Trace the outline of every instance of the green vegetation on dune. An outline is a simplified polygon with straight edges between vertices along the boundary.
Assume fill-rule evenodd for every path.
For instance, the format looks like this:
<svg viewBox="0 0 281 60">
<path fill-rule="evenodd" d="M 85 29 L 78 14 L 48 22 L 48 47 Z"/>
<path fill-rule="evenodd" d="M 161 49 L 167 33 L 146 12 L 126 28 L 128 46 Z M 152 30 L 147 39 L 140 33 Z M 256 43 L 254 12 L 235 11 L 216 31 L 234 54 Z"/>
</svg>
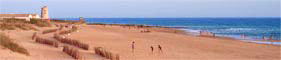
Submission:
<svg viewBox="0 0 281 60">
<path fill-rule="evenodd" d="M 31 19 L 30 22 L 32 24 L 34 24 L 39 27 L 50 27 L 51 25 L 46 21 L 39 19 Z"/>
<path fill-rule="evenodd" d="M 72 29 L 64 31 L 60 31 L 59 34 L 66 34 L 74 32 L 78 30 L 78 27 L 77 26 L 73 26 Z"/>
<path fill-rule="evenodd" d="M 14 42 L 13 43 L 12 39 L 6 36 L 2 33 L 0 33 L 0 45 L 11 50 L 11 51 L 16 52 L 27 55 L 29 55 L 28 51 Z"/>
<path fill-rule="evenodd" d="M 86 24 L 86 21 L 84 20 L 51 20 L 51 22 L 63 23 L 74 24 Z"/>
<path fill-rule="evenodd" d="M 3 30 L 13 30 L 17 28 L 14 26 L 12 26 L 6 23 L 2 23 L 1 25 L 0 23 L 0 29 Z"/>
<path fill-rule="evenodd" d="M 31 19 L 30 21 L 26 21 L 22 19 L 17 19 L 9 18 L 11 19 L 6 19 L 0 20 L 0 30 L 14 30 L 18 28 L 24 30 L 39 30 L 32 26 L 32 25 L 40 27 L 47 27 L 51 26 L 49 23 L 43 20 L 39 19 Z"/>
<path fill-rule="evenodd" d="M 58 30 L 56 29 L 49 29 L 42 32 L 44 34 L 55 32 Z"/>
<path fill-rule="evenodd" d="M 1 24 L 0 25 L 0 30 L 13 30 L 17 28 L 24 30 L 39 30 L 34 27 L 30 25 L 23 23 L 3 23 Z"/>
<path fill-rule="evenodd" d="M 51 22 L 57 22 L 66 23 L 70 23 L 75 21 L 63 20 L 51 20 Z"/>
<path fill-rule="evenodd" d="M 0 20 L 0 22 L 2 22 L 5 23 L 3 22 L 8 23 L 29 23 L 23 19 L 19 19 L 11 18 L 6 18 L 2 20 Z"/>
</svg>

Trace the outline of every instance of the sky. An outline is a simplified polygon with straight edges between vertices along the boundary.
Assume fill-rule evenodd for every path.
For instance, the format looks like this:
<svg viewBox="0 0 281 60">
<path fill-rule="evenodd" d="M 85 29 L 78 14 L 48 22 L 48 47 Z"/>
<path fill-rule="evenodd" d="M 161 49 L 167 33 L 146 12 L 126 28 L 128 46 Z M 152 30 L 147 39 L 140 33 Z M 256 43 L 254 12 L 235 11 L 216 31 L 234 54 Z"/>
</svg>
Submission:
<svg viewBox="0 0 281 60">
<path fill-rule="evenodd" d="M 182 17 L 180 18 L 187 17 L 280 17 L 280 0 L 0 0 L 0 13 L 4 14 L 11 13 L 19 14 L 26 13 L 35 13 L 40 14 L 40 10 L 44 5 L 48 6 L 49 10 L 49 16 L 52 18 L 67 18 L 76 17 L 101 18 L 164 18 L 162 17 L 169 18 L 169 17 L 173 18 Z"/>
</svg>

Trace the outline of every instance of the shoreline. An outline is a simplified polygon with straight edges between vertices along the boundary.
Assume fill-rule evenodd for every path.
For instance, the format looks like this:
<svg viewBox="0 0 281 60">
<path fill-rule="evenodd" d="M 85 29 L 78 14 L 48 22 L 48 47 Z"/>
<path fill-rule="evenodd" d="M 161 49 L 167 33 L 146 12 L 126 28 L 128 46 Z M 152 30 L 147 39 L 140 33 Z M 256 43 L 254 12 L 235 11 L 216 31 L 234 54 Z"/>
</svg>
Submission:
<svg viewBox="0 0 281 60">
<path fill-rule="evenodd" d="M 167 30 L 169 31 L 165 31 L 153 30 L 156 31 L 161 32 L 172 33 L 185 35 L 197 37 L 205 37 L 207 36 L 201 36 L 195 33 L 184 30 L 182 29 L 184 28 L 177 27 L 179 28 L 175 28 L 166 26 L 154 26 L 150 25 L 134 24 L 114 24 L 98 23 L 87 23 L 87 25 L 110 25 L 114 26 L 112 25 L 119 26 L 125 26 L 129 27 L 144 28 L 149 28 L 147 29 L 152 28 L 158 28 Z M 257 40 L 241 39 L 237 38 L 228 36 L 218 36 L 216 35 L 215 37 L 206 37 L 208 38 L 224 39 L 225 40 L 232 40 L 244 42 L 259 44 L 275 45 L 280 46 L 281 46 L 281 39 L 280 41 L 278 40 Z M 175 31 L 173 32 L 170 31 Z M 272 43 L 277 43 L 275 44 Z"/>
</svg>

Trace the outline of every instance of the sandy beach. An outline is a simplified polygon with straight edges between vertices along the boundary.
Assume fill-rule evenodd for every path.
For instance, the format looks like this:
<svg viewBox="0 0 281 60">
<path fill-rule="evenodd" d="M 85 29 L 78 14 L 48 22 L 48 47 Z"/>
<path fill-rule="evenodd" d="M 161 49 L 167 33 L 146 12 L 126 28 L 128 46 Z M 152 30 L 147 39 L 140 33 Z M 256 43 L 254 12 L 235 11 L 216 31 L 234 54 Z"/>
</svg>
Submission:
<svg viewBox="0 0 281 60">
<path fill-rule="evenodd" d="M 280 0 L 23 0 L 0 0 L 0 60 L 281 60 L 281 33 Z"/>
<path fill-rule="evenodd" d="M 87 42 L 93 46 L 93 47 L 98 46 L 102 46 L 115 52 L 120 54 L 122 59 L 135 60 L 133 59 L 140 60 L 175 60 L 198 59 L 276 59 L 280 58 L 280 46 L 265 45 L 261 44 L 250 43 L 240 42 L 242 41 L 229 40 L 217 38 L 197 37 L 185 35 L 170 33 L 161 32 L 153 31 L 150 33 L 142 33 L 138 32 L 142 29 L 132 29 L 124 28 L 116 26 L 105 26 L 107 27 L 99 26 L 82 26 L 80 31 L 76 33 L 71 34 L 69 37 L 83 41 Z M 150 46 L 158 47 L 156 46 L 159 44 L 163 46 L 163 54 L 159 53 L 160 52 L 156 49 L 154 53 L 152 55 L 150 48 Z M 136 51 L 135 53 L 131 53 L 131 48 L 130 48 L 132 40 L 136 42 Z"/>
<path fill-rule="evenodd" d="M 167 28 L 132 28 L 117 26 L 90 25 L 79 25 L 78 31 L 70 34 L 64 35 L 68 38 L 75 39 L 90 45 L 90 49 L 88 51 L 80 49 L 82 55 L 84 60 L 105 60 L 107 59 L 95 54 L 93 47 L 103 47 L 108 50 L 120 55 L 120 60 L 276 60 L 280 59 L 280 46 L 276 45 L 250 43 L 239 41 L 234 39 L 218 38 L 201 37 L 174 33 L 175 30 Z M 25 48 L 30 54 L 30 56 L 23 55 L 18 53 L 12 52 L 7 49 L 1 48 L 0 55 L 0 59 L 7 60 L 75 60 L 63 52 L 62 51 L 62 47 L 56 48 L 42 44 L 36 43 L 31 39 L 32 35 L 35 31 L 12 30 L 10 33 L 7 33 L 14 41 Z M 40 34 L 40 35 L 53 40 L 53 32 L 48 34 Z M 42 31 L 48 29 L 52 29 L 56 27 L 48 27 L 46 28 L 38 28 Z M 135 50 L 136 51 L 132 52 L 132 42 L 135 41 Z M 145 33 L 141 33 L 140 31 L 149 29 L 152 32 Z M 162 54 L 159 50 L 158 45 L 161 45 L 163 51 Z M 154 48 L 154 52 L 151 51 L 151 46 L 155 47 Z M 6 31 L 0 31 L 3 32 L 8 32 Z"/>
</svg>

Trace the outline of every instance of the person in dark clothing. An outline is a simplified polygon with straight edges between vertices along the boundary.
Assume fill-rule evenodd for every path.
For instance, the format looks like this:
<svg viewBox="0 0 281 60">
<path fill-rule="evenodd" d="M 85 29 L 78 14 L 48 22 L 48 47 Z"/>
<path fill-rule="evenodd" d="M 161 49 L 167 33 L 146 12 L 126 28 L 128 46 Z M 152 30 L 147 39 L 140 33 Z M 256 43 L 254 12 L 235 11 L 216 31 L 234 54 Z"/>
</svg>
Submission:
<svg viewBox="0 0 281 60">
<path fill-rule="evenodd" d="M 132 52 L 134 52 L 135 46 L 135 42 L 133 40 L 132 45 Z"/>
<path fill-rule="evenodd" d="M 162 54 L 163 53 L 161 45 L 158 45 L 159 50 Z"/>
<path fill-rule="evenodd" d="M 150 48 L 151 48 L 152 54 L 153 54 L 154 49 L 152 45 Z"/>
</svg>

